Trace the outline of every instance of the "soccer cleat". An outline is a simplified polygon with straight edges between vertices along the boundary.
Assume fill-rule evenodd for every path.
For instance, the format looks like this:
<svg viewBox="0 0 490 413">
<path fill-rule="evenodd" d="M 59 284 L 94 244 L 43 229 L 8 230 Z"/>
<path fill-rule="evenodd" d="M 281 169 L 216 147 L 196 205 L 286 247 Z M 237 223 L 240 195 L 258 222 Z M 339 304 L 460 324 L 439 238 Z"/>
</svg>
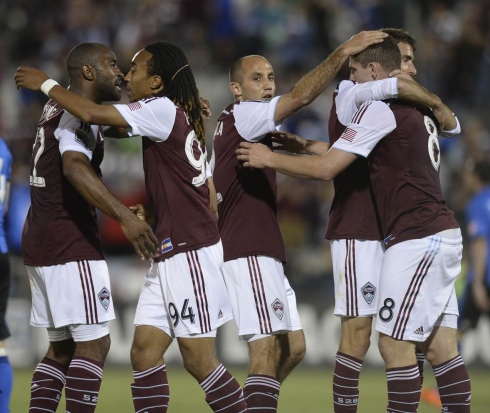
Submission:
<svg viewBox="0 0 490 413">
<path fill-rule="evenodd" d="M 421 400 L 426 402 L 438 408 L 442 408 L 442 404 L 440 398 L 438 389 L 434 387 L 426 389 L 422 389 L 421 394 Z"/>
</svg>

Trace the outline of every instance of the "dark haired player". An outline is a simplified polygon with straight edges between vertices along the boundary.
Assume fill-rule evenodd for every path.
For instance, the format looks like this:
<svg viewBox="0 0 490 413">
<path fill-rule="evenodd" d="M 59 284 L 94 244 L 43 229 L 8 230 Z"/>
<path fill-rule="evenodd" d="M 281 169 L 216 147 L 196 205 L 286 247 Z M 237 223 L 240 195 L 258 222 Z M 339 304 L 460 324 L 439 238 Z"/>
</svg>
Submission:
<svg viewBox="0 0 490 413">
<path fill-rule="evenodd" d="M 46 355 L 37 366 L 32 378 L 30 413 L 55 412 L 65 385 L 67 411 L 89 413 L 95 410 L 102 378 L 103 365 L 110 346 L 108 321 L 115 318 L 108 270 L 101 246 L 95 208 L 99 209 L 118 221 L 140 257 L 149 259 L 156 246 L 156 240 L 150 226 L 140 220 L 108 191 L 100 179 L 104 143 L 101 127 L 91 125 L 67 112 L 53 100 L 48 100 L 38 125 L 30 167 L 31 204 L 24 226 L 22 238 L 23 259 L 28 271 L 32 295 L 31 325 L 47 328 L 50 343 Z M 111 49 L 101 44 L 85 43 L 77 46 L 68 54 L 67 63 L 71 94 L 94 105 L 120 99 L 120 86 L 123 76 L 117 65 L 116 57 Z"/>
<path fill-rule="evenodd" d="M 213 410 L 225 413 L 246 412 L 247 408 L 238 382 L 220 363 L 214 352 L 216 331 L 219 326 L 232 318 L 231 306 L 221 272 L 223 253 L 215 216 L 209 208 L 210 194 L 207 184 L 205 138 L 199 96 L 192 71 L 182 50 L 172 44 L 159 41 L 148 45 L 134 56 L 129 73 L 125 77 L 128 83 L 130 103 L 126 105 L 97 105 L 58 86 L 43 73 L 30 68 L 20 68 L 16 76 L 17 85 L 37 90 L 50 84 L 49 96 L 69 111 L 90 123 L 126 128 L 133 135 L 141 135 L 143 140 L 143 161 L 147 194 L 152 210 L 150 215 L 138 208 L 135 213 L 153 217 L 160 249 L 146 275 L 135 316 L 136 329 L 131 352 L 134 380 L 132 387 L 133 401 L 136 412 L 168 410 L 169 388 L 163 356 L 176 336 L 183 358 L 185 367 L 199 382 L 206 394 L 206 401 Z"/>
</svg>

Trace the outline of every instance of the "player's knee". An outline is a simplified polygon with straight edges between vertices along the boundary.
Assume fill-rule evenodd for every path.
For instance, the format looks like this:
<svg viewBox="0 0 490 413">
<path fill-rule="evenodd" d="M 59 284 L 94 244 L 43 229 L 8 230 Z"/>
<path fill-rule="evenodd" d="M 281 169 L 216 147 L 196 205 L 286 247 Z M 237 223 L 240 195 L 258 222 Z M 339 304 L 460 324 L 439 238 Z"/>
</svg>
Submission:
<svg viewBox="0 0 490 413">
<path fill-rule="evenodd" d="M 378 345 L 379 351 L 382 357 L 385 362 L 386 363 L 394 357 L 394 349 L 390 342 L 387 338 L 382 336 L 379 340 Z"/>
<path fill-rule="evenodd" d="M 357 330 L 350 333 L 342 334 L 341 339 L 339 345 L 339 351 L 341 352 L 362 360 L 365 356 L 370 346 L 371 342 L 370 337 L 371 333 L 371 329 L 363 329 L 361 330 Z"/>
</svg>

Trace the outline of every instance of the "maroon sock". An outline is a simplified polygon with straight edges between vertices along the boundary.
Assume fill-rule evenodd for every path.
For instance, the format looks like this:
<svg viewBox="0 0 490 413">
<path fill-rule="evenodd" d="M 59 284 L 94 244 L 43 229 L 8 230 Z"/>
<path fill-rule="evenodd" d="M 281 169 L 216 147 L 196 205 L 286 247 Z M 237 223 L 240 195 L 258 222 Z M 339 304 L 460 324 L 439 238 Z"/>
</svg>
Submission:
<svg viewBox="0 0 490 413">
<path fill-rule="evenodd" d="M 335 362 L 333 380 L 333 395 L 334 413 L 353 413 L 357 412 L 358 401 L 359 397 L 359 377 L 363 361 L 346 354 L 337 351 Z"/>
<path fill-rule="evenodd" d="M 200 383 L 201 386 L 206 394 L 206 401 L 214 412 L 227 413 L 240 413 L 247 412 L 247 406 L 244 399 L 242 389 L 234 377 L 225 369 L 223 365 L 220 365 Z"/>
<path fill-rule="evenodd" d="M 43 358 L 37 366 L 33 374 L 31 385 L 31 395 L 29 413 L 37 413 L 56 412 L 59 403 L 62 395 L 62 390 L 65 384 L 67 368 L 56 362 L 47 358 Z"/>
<path fill-rule="evenodd" d="M 442 411 L 449 411 L 453 413 L 470 413 L 471 390 L 470 379 L 462 358 L 459 355 L 454 358 L 438 366 L 433 366 L 434 374 L 436 378 L 442 405 Z"/>
<path fill-rule="evenodd" d="M 99 395 L 102 377 L 103 363 L 86 357 L 74 357 L 71 362 L 67 374 L 67 378 L 65 387 L 66 405 L 66 411 L 72 413 L 94 413 Z"/>
<path fill-rule="evenodd" d="M 169 400 L 169 388 L 165 364 L 142 371 L 133 371 L 134 382 L 131 386 L 132 395 L 134 407 L 136 412 L 144 411 L 150 413 L 166 413 L 168 408 Z"/>
<path fill-rule="evenodd" d="M 254 413 L 273 413 L 277 411 L 278 400 L 280 388 L 280 382 L 275 378 L 270 376 L 258 374 L 254 374 L 247 377 L 244 388 L 244 396 L 248 409 L 253 410 Z"/>
<path fill-rule="evenodd" d="M 420 399 L 421 388 L 419 372 L 417 364 L 408 366 L 395 368 L 391 368 L 386 370 L 388 389 L 388 400 L 387 413 L 416 413 Z"/>
<path fill-rule="evenodd" d="M 424 370 L 425 356 L 423 352 L 417 348 L 415 352 L 416 357 L 418 366 L 421 383 L 421 387 L 423 385 L 424 375 Z"/>
</svg>

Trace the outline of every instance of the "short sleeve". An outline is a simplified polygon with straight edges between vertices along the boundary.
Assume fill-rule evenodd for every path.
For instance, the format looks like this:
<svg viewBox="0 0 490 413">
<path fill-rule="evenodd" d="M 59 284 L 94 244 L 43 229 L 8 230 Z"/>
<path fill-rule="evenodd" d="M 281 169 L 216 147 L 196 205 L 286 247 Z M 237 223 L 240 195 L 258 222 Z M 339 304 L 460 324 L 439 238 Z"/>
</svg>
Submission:
<svg viewBox="0 0 490 413">
<path fill-rule="evenodd" d="M 119 112 L 130 126 L 130 134 L 134 136 L 144 136 L 154 141 L 166 141 L 171 132 L 175 122 L 177 108 L 171 100 L 165 97 L 155 97 L 153 98 L 145 99 L 127 104 L 118 104 L 114 106 Z"/>
<path fill-rule="evenodd" d="M 343 133 L 333 146 L 334 148 L 362 156 L 367 157 L 381 139 L 393 131 L 396 127 L 396 122 L 395 117 L 388 105 L 383 102 L 377 101 L 370 101 L 363 104 L 355 114 Z"/>
<path fill-rule="evenodd" d="M 279 130 L 280 125 L 276 125 L 274 119 L 275 110 L 280 96 L 278 96 L 270 100 L 262 101 L 242 101 L 235 104 L 233 110 L 234 112 L 235 126 L 241 137 L 251 142 L 258 142 L 264 138 L 269 133 Z"/>
<path fill-rule="evenodd" d="M 65 111 L 61 118 L 58 126 L 54 133 L 55 138 L 59 141 L 59 149 L 61 154 L 67 151 L 71 151 L 80 152 L 86 155 L 90 161 L 92 159 L 92 155 L 97 143 L 98 125 L 90 125 L 84 122 Z"/>
</svg>

